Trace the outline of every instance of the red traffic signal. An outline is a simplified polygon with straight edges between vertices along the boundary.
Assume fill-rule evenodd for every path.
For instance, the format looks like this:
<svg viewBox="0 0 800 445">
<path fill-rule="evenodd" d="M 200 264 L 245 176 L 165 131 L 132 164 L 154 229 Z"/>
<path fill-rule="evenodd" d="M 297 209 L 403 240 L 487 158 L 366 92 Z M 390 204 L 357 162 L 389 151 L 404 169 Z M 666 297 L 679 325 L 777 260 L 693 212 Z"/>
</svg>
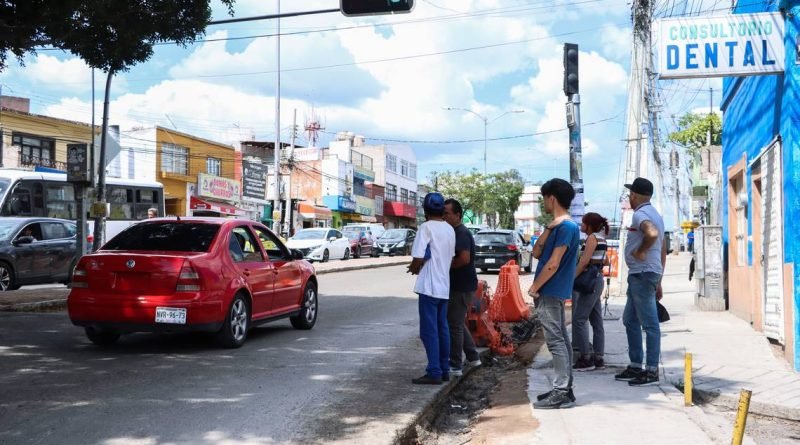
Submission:
<svg viewBox="0 0 800 445">
<path fill-rule="evenodd" d="M 355 16 L 374 15 L 387 14 L 410 13 L 414 6 L 414 0 L 340 0 L 340 9 L 343 15 L 348 16 Z"/>
</svg>

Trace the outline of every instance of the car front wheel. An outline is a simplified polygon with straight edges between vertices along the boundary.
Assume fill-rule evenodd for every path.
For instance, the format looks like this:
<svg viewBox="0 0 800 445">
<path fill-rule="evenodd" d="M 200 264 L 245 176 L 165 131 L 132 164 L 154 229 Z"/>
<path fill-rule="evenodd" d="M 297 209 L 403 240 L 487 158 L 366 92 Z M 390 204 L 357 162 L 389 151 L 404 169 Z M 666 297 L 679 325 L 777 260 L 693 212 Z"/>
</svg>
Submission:
<svg viewBox="0 0 800 445">
<path fill-rule="evenodd" d="M 344 255 L 342 259 L 344 260 L 348 260 L 350 257 L 350 249 L 348 248 L 345 249 Z"/>
<path fill-rule="evenodd" d="M 290 317 L 290 321 L 293 327 L 297 329 L 308 330 L 312 328 L 316 324 L 318 309 L 318 298 L 316 285 L 312 282 L 309 281 L 306 285 L 303 295 L 303 299 L 300 311 L 297 315 Z"/>
<path fill-rule="evenodd" d="M 241 294 L 237 294 L 232 301 L 228 311 L 222 328 L 217 334 L 217 340 L 220 345 L 227 348 L 238 348 L 245 342 L 249 326 L 249 308 L 245 297 Z"/>
<path fill-rule="evenodd" d="M 9 264 L 4 262 L 0 262 L 0 291 L 4 291 L 15 290 L 19 288 L 19 287 L 16 283 L 13 270 Z"/>
<path fill-rule="evenodd" d="M 326 248 L 323 253 L 322 260 L 320 261 L 324 263 L 327 262 L 329 259 L 329 252 Z"/>
</svg>

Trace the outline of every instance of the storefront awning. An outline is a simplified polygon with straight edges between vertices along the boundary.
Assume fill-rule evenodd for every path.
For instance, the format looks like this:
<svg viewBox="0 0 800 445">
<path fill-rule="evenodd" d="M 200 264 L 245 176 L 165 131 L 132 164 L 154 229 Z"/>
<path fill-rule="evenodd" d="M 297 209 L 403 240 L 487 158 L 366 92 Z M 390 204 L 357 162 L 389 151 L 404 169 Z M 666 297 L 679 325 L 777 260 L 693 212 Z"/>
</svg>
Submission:
<svg viewBox="0 0 800 445">
<path fill-rule="evenodd" d="M 326 207 L 315 206 L 315 205 L 300 202 L 298 206 L 298 210 L 301 216 L 306 219 L 320 219 L 324 220 L 331 219 L 332 215 L 331 210 Z"/>
<path fill-rule="evenodd" d="M 230 204 L 204 198 L 203 199 L 192 196 L 190 199 L 190 206 L 191 210 L 196 211 L 214 212 L 226 215 L 241 216 L 246 216 L 246 211 Z"/>
</svg>

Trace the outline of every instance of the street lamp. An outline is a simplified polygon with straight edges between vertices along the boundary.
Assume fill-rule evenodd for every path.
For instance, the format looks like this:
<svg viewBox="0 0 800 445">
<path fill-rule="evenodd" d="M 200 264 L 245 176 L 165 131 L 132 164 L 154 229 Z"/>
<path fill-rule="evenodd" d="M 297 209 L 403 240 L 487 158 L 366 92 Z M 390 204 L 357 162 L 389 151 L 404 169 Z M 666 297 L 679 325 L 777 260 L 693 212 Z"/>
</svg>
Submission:
<svg viewBox="0 0 800 445">
<path fill-rule="evenodd" d="M 487 174 L 487 145 L 488 139 L 487 137 L 488 125 L 493 122 L 509 114 L 516 113 L 524 113 L 524 110 L 511 110 L 507 111 L 492 119 L 488 119 L 488 118 L 472 110 L 464 108 L 456 107 L 446 107 L 443 109 L 450 111 L 463 111 L 468 112 L 473 114 L 482 120 L 484 124 L 484 154 L 483 158 L 484 164 L 484 176 L 488 175 Z"/>
</svg>

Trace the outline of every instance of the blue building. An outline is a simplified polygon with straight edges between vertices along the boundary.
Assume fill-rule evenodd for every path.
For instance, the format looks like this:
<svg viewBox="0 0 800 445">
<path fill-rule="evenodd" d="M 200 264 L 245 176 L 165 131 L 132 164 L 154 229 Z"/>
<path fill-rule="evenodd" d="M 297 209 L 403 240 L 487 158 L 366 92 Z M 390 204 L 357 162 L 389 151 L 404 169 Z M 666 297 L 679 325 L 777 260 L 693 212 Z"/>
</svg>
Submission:
<svg viewBox="0 0 800 445">
<path fill-rule="evenodd" d="M 784 347 L 785 357 L 796 370 L 800 370 L 800 346 L 796 340 L 800 331 L 798 308 L 800 301 L 800 275 L 797 270 L 800 258 L 800 174 L 800 55 L 798 31 L 800 27 L 800 0 L 737 2 L 735 14 L 780 11 L 784 21 L 785 73 L 760 76 L 729 77 L 724 80 L 722 110 L 724 114 L 722 139 L 723 209 L 723 241 L 726 247 L 728 270 L 729 310 Z"/>
</svg>

